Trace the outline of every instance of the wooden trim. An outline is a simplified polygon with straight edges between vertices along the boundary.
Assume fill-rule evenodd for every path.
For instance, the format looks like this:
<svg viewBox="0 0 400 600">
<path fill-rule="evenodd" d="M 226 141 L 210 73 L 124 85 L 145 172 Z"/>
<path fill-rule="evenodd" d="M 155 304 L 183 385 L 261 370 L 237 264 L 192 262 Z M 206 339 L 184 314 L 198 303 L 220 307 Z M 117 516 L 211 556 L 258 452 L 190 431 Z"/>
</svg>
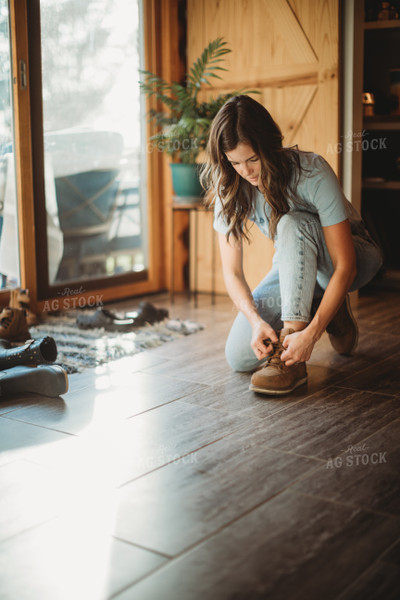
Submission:
<svg viewBox="0 0 400 600">
<path fill-rule="evenodd" d="M 304 64 L 306 65 L 296 65 L 295 68 L 290 65 L 269 66 L 268 70 L 270 76 L 261 78 L 245 80 L 227 82 L 216 83 L 213 87 L 206 87 L 202 88 L 202 92 L 212 91 L 214 93 L 221 91 L 227 92 L 232 90 L 233 85 L 239 89 L 245 88 L 258 89 L 266 87 L 273 88 L 278 88 L 284 86 L 317 85 L 320 78 L 329 78 L 329 73 L 325 72 L 319 74 L 318 69 L 315 65 Z"/>
<path fill-rule="evenodd" d="M 381 21 L 365 22 L 364 25 L 364 29 L 366 30 L 387 29 L 391 29 L 400 28 L 400 20 L 383 20 Z"/>
<path fill-rule="evenodd" d="M 344 131 L 344 125 L 345 121 L 344 114 L 345 107 L 343 106 L 344 102 L 344 73 L 345 69 L 344 60 L 344 38 L 345 34 L 344 27 L 344 13 L 343 0 L 339 0 L 338 3 L 338 132 L 337 137 L 340 141 Z M 343 153 L 337 165 L 337 169 L 336 174 L 343 189 L 343 182 L 344 160 Z"/>
<path fill-rule="evenodd" d="M 47 226 L 44 179 L 45 180 L 43 125 L 42 96 L 41 44 L 40 11 L 40 0 L 30 0 L 27 9 L 29 45 L 30 98 L 30 108 L 32 117 L 31 136 L 31 145 L 34 150 L 32 158 L 33 164 L 33 187 L 35 234 L 35 248 L 40 250 L 40 255 L 36 259 L 36 283 L 35 287 L 37 300 L 49 295 L 48 282 L 48 259 Z"/>
<path fill-rule="evenodd" d="M 29 54 L 26 0 L 10 0 L 10 15 L 13 79 L 14 128 L 16 177 L 18 216 L 20 264 L 20 278 L 21 286 L 29 288 L 33 306 L 35 306 L 36 298 L 36 261 L 34 215 L 33 186 L 33 170 L 31 138 L 30 88 L 29 67 Z M 26 65 L 26 86 L 23 90 L 21 84 L 20 64 L 23 60 Z"/>
<path fill-rule="evenodd" d="M 343 4 L 343 42 L 341 46 L 343 57 L 343 85 L 342 108 L 343 120 L 342 141 L 348 139 L 349 134 L 359 140 L 363 127 L 362 103 L 361 98 L 363 87 L 364 34 L 363 25 L 363 0 L 349 0 Z M 350 200 L 357 210 L 361 210 L 362 153 L 355 151 L 351 152 L 342 152 L 342 182 L 345 195 Z"/>
<path fill-rule="evenodd" d="M 149 234 L 149 262 L 153 276 L 158 282 L 160 287 L 165 287 L 165 282 L 162 271 L 162 260 L 159 249 L 164 247 L 163 231 L 161 225 L 163 218 L 162 201 L 164 184 L 161 159 L 159 153 L 153 152 L 150 144 L 146 143 L 147 151 L 147 180 L 148 210 Z M 143 0 L 143 13 L 145 37 L 145 70 L 155 71 L 160 59 L 160 49 L 158 33 L 161 27 L 161 15 L 157 0 Z M 147 121 L 146 128 L 146 142 L 154 132 L 153 128 Z M 150 100 L 147 100 L 146 109 L 156 108 L 154 97 Z"/>
<path fill-rule="evenodd" d="M 36 223 L 36 247 L 41 249 L 40 265 L 34 265 L 35 256 L 31 254 L 31 264 L 36 268 L 31 273 L 28 286 L 35 301 L 39 298 L 38 308 L 43 307 L 47 301 L 56 301 L 71 289 L 84 288 L 79 297 L 90 298 L 94 293 L 100 295 L 106 301 L 159 291 L 166 288 L 168 279 L 168 239 L 169 235 L 167 203 L 170 197 L 168 191 L 170 184 L 169 168 L 163 155 L 158 152 L 147 153 L 148 227 L 148 250 L 149 264 L 146 273 L 128 273 L 110 278 L 109 285 L 104 287 L 101 280 L 66 282 L 61 285 L 48 286 L 47 261 L 47 249 L 43 252 L 43 241 L 46 236 L 43 142 L 40 54 L 40 0 L 31 0 L 28 9 L 29 34 L 31 41 L 30 53 L 32 74 L 31 107 L 33 121 L 34 169 L 30 169 L 31 180 L 30 197 L 35 197 L 35 209 L 33 209 L 33 199 L 29 219 L 32 230 L 30 248 L 34 248 L 34 223 Z M 178 48 L 179 41 L 178 28 L 179 12 L 182 8 L 183 0 L 142 0 L 142 16 L 144 20 L 144 38 L 145 68 L 159 73 L 168 80 L 173 79 L 179 71 Z M 142 281 L 143 275 L 147 275 L 147 281 Z M 148 136 L 151 133 L 148 125 Z M 45 261 L 46 269 L 42 268 Z"/>
<path fill-rule="evenodd" d="M 188 285 L 187 277 L 189 256 L 186 234 L 189 228 L 189 219 L 187 214 L 178 214 L 175 220 L 175 246 L 174 269 L 171 268 L 171 240 L 172 218 L 170 207 L 173 191 L 168 157 L 157 151 L 152 151 L 151 144 L 148 144 L 149 151 L 148 160 L 148 192 L 150 200 L 149 222 L 152 222 L 152 241 L 149 250 L 153 252 L 154 266 L 161 287 L 171 288 L 171 277 L 174 272 L 174 287 L 178 292 Z M 146 69 L 162 77 L 169 82 L 182 80 L 186 67 L 184 58 L 181 54 L 182 46 L 186 52 L 185 44 L 182 44 L 182 37 L 185 33 L 182 22 L 186 7 L 186 0 L 143 0 L 145 31 L 152 33 L 146 41 L 145 57 Z M 163 109 L 154 97 L 146 101 L 147 109 Z M 147 122 L 147 141 L 155 132 L 155 127 Z"/>
<path fill-rule="evenodd" d="M 371 130 L 400 130 L 400 117 L 393 115 L 376 115 L 369 117 L 363 117 L 363 124 L 366 129 Z"/>
</svg>

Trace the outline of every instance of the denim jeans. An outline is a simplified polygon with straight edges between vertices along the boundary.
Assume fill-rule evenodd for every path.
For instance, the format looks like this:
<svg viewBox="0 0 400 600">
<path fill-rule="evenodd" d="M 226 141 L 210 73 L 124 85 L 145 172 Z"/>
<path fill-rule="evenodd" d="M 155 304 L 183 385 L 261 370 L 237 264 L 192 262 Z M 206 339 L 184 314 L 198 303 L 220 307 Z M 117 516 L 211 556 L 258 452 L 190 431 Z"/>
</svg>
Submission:
<svg viewBox="0 0 400 600">
<path fill-rule="evenodd" d="M 259 315 L 277 331 L 281 329 L 284 321 L 302 321 L 308 323 L 313 299 L 322 297 L 334 270 L 318 216 L 304 211 L 292 211 L 281 217 L 277 227 L 277 234 L 275 238 L 275 252 L 271 270 L 252 293 Z M 235 371 L 251 371 L 264 362 L 257 359 L 250 345 L 252 333 L 251 326 L 243 314 L 239 313 L 233 324 L 226 343 L 226 357 L 229 364 Z M 357 265 L 357 273 L 349 291 L 359 289 L 370 281 L 382 265 L 382 257 L 381 252 L 361 222 L 353 231 L 353 240 L 355 248 Z"/>
</svg>

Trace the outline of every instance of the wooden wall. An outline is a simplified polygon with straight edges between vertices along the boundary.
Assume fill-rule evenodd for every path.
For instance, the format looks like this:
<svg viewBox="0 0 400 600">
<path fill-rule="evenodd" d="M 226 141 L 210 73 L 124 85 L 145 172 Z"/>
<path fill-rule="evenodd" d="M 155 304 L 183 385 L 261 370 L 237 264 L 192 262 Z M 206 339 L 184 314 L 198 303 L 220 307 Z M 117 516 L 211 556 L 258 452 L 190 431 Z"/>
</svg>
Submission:
<svg viewBox="0 0 400 600">
<path fill-rule="evenodd" d="M 317 152 L 326 158 L 334 170 L 338 173 L 339 156 L 332 150 L 339 139 L 339 87 L 338 70 L 339 48 L 339 0 L 187 0 L 187 39 L 188 65 L 190 66 L 210 41 L 220 36 L 224 37 L 232 50 L 224 65 L 228 70 L 224 75 L 224 80 L 215 85 L 215 94 L 244 87 L 259 90 L 261 95 L 253 96 L 265 105 L 282 129 L 285 145 L 298 144 L 301 149 Z M 261 280 L 270 268 L 273 252 L 272 243 L 253 226 L 251 247 L 245 249 L 245 273 L 251 289 Z M 210 239 L 212 224 L 212 214 L 200 215 L 198 269 L 200 290 L 209 291 L 211 283 L 211 248 Z M 225 292 L 218 255 L 217 262 L 216 287 L 218 292 Z"/>
</svg>

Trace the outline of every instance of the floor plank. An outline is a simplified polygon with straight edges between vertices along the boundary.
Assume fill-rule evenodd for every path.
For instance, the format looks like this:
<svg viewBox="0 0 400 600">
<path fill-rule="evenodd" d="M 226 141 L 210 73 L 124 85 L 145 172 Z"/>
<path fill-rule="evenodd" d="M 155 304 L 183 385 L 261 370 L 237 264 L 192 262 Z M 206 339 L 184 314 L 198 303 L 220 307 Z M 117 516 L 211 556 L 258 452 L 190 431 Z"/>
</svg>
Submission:
<svg viewBox="0 0 400 600">
<path fill-rule="evenodd" d="M 92 465 L 93 469 L 102 470 L 104 479 L 115 482 L 115 485 L 120 485 L 141 476 L 226 436 L 230 435 L 243 426 L 243 420 L 235 415 L 225 415 L 211 409 L 190 405 L 178 400 L 117 423 L 108 423 L 102 428 L 89 429 L 81 434 L 77 443 L 68 445 L 60 450 L 59 455 L 55 449 L 54 456 L 50 456 L 45 452 L 30 452 L 29 460 L 55 468 L 60 460 L 60 454 L 65 468 L 68 469 L 70 464 L 68 454 L 72 453 L 71 461 L 79 466 L 79 452 L 89 461 L 83 466 Z"/>
<path fill-rule="evenodd" d="M 300 600 L 333 600 L 387 548 L 400 535 L 400 522 L 391 518 L 294 493 L 289 490 L 278 495 L 217 534 L 190 552 L 170 563 L 132 588 L 116 596 L 117 600 L 148 600 L 161 597 L 165 600 L 180 598 L 187 600 L 199 600 L 205 598 L 216 600 L 260 600 L 264 598 Z"/>
<path fill-rule="evenodd" d="M 320 461 L 271 450 L 268 446 L 262 429 L 250 426 L 237 432 L 147 475 L 121 488 L 118 495 L 118 514 L 115 525 L 115 534 L 120 538 L 172 556 L 181 553 L 258 505 L 266 501 L 319 465 Z"/>
<path fill-rule="evenodd" d="M 22 458 L 28 453 L 31 448 L 36 448 L 39 446 L 45 446 L 47 451 L 51 452 L 51 448 L 52 444 L 64 439 L 68 434 L 63 433 L 42 427 L 38 427 L 28 424 L 12 420 L 4 416 L 0 416 L 0 465 Z"/>
<path fill-rule="evenodd" d="M 400 399 L 400 371 L 399 367 L 400 361 L 400 352 L 397 352 L 382 360 L 377 361 L 368 367 L 343 379 L 338 385 L 355 389 L 373 391 L 382 394 L 396 395 Z"/>
<path fill-rule="evenodd" d="M 167 559 L 159 555 L 123 542 L 95 530 L 89 525 L 79 522 L 78 526 L 72 519 L 54 520 L 54 521 L 29 530 L 0 544 L 1 600 L 72 600 L 105 600 L 163 564 Z"/>
<path fill-rule="evenodd" d="M 17 460 L 0 467 L 0 541 L 3 541 L 37 525 L 51 519 L 57 515 L 57 508 L 52 491 L 52 482 L 48 470 L 44 467 L 21 460 Z M 26 502 L 29 497 L 29 503 Z"/>
<path fill-rule="evenodd" d="M 297 402 L 291 404 L 283 410 L 273 413 L 263 423 L 265 436 L 270 447 L 307 456 L 328 460 L 340 454 L 350 445 L 356 445 L 392 421 L 400 416 L 400 403 L 395 397 L 333 387 L 327 387 Z"/>
<path fill-rule="evenodd" d="M 70 377 L 70 391 L 59 399 L 28 395 L 0 400 L 0 597 L 7 600 L 39 598 L 53 600 L 157 599 L 304 600 L 394 599 L 399 596 L 398 569 L 400 563 L 399 464 L 400 385 L 398 366 L 400 355 L 400 305 L 397 294 L 379 292 L 361 296 L 352 308 L 360 326 L 360 343 L 353 357 L 341 357 L 332 350 L 327 334 L 321 338 L 308 365 L 308 383 L 285 397 L 273 398 L 248 391 L 250 375 L 231 372 L 224 358 L 225 339 L 235 315 L 231 300 L 219 295 L 214 306 L 209 295 L 199 295 L 198 307 L 179 294 L 172 305 L 167 294 L 148 296 L 148 301 L 169 309 L 171 317 L 198 321 L 206 327 L 201 332 Z M 358 454 L 382 457 L 381 462 L 355 463 Z M 116 303 L 115 307 L 134 310 L 142 298 Z"/>
<path fill-rule="evenodd" d="M 175 379 L 155 373 L 140 372 L 132 373 L 118 372 L 110 376 L 97 378 L 96 387 L 90 387 L 66 394 L 64 400 L 46 399 L 39 403 L 31 404 L 24 408 L 17 408 L 3 417 L 46 427 L 73 434 L 83 433 L 96 429 L 104 429 L 105 425 L 109 426 L 149 410 L 183 397 L 204 388 L 202 385 Z"/>
<path fill-rule="evenodd" d="M 321 468 L 294 486 L 296 490 L 319 497 L 337 501 L 399 517 L 400 513 L 400 498 L 398 486 L 400 467 L 400 420 L 397 419 L 370 436 L 354 445 L 350 445 L 338 456 L 334 458 Z"/>
<path fill-rule="evenodd" d="M 339 596 L 337 600 L 397 600 L 400 596 L 400 589 L 399 566 L 383 563 L 378 561 L 359 578 L 344 593 Z"/>
<path fill-rule="evenodd" d="M 291 393 L 283 396 L 270 396 L 259 394 L 249 390 L 251 375 L 246 373 L 231 373 L 220 383 L 196 392 L 182 400 L 189 403 L 199 405 L 234 414 L 240 414 L 244 417 L 266 418 L 311 395 L 322 388 L 338 380 L 337 372 L 328 368 L 311 365 L 308 369 L 308 382 Z"/>
<path fill-rule="evenodd" d="M 352 356 L 340 355 L 333 351 L 329 339 L 328 334 L 324 334 L 317 343 L 308 365 L 318 365 L 343 371 L 354 373 L 362 370 L 392 356 L 399 350 L 400 346 L 399 335 L 387 334 L 379 334 L 379 343 L 376 335 L 361 327 L 359 334 L 359 340 L 357 348 Z"/>
</svg>

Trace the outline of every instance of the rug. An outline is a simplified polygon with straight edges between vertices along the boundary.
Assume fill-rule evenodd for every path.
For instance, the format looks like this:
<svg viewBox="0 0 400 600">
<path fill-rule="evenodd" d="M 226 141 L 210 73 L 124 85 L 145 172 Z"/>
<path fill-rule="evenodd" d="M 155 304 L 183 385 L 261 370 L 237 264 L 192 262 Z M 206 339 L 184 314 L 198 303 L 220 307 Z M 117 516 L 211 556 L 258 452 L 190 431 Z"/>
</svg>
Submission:
<svg viewBox="0 0 400 600">
<path fill-rule="evenodd" d="M 109 332 L 102 328 L 90 329 L 80 329 L 76 323 L 77 311 L 69 311 L 68 313 L 47 317 L 42 323 L 37 326 L 29 328 L 32 339 L 37 339 L 47 336 L 51 336 L 57 344 L 58 354 L 55 363 L 60 365 L 69 373 L 74 373 L 128 356 L 132 356 L 147 349 L 157 347 L 162 344 L 176 340 L 204 329 L 203 325 L 188 320 L 166 319 L 161 322 L 135 329 L 127 333 L 115 332 Z"/>
</svg>

